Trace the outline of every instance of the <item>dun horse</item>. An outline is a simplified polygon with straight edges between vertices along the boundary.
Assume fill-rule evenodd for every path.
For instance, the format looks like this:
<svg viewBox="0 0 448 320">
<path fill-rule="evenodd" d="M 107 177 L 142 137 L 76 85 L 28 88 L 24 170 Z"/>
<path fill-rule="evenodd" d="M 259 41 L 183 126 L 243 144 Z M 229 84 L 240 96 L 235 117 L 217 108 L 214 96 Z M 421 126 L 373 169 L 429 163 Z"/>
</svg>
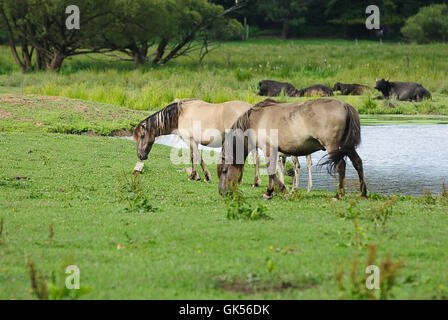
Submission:
<svg viewBox="0 0 448 320">
<path fill-rule="evenodd" d="M 175 101 L 156 113 L 142 121 L 136 126 L 133 132 L 134 139 L 137 140 L 137 155 L 140 160 L 146 160 L 154 142 L 156 137 L 171 134 L 176 134 L 189 145 L 191 153 L 192 170 L 189 180 L 201 180 L 196 168 L 196 164 L 200 164 L 204 173 L 206 182 L 210 182 L 210 173 L 207 169 L 198 148 L 198 143 L 210 147 L 221 147 L 225 136 L 225 130 L 230 129 L 233 123 L 243 114 L 253 106 L 243 101 L 232 101 L 219 104 L 211 104 L 198 99 L 187 99 L 180 101 Z M 254 187 L 261 183 L 258 174 L 258 152 L 254 149 L 255 171 Z"/>
<path fill-rule="evenodd" d="M 337 171 L 339 178 L 339 185 L 336 198 L 344 195 L 345 188 L 344 184 L 346 164 L 345 159 L 348 155 L 359 175 L 361 193 L 364 198 L 368 194 L 364 178 L 362 161 L 355 149 L 361 143 L 361 132 L 359 115 L 356 110 L 350 105 L 341 101 L 332 99 L 320 99 L 297 103 L 281 103 L 268 99 L 256 105 L 244 114 L 237 120 L 228 134 L 222 148 L 221 160 L 217 168 L 219 179 L 219 193 L 224 195 L 237 185 L 243 174 L 244 162 L 250 150 L 259 147 L 264 151 L 267 161 L 269 180 L 269 185 L 264 197 L 268 199 L 272 197 L 275 183 L 281 191 L 286 192 L 285 186 L 275 175 L 278 152 L 296 156 L 304 156 L 320 150 L 328 150 L 328 159 L 324 164 L 329 164 L 329 171 Z M 239 154 L 237 149 L 238 145 L 242 149 L 243 155 Z"/>
</svg>

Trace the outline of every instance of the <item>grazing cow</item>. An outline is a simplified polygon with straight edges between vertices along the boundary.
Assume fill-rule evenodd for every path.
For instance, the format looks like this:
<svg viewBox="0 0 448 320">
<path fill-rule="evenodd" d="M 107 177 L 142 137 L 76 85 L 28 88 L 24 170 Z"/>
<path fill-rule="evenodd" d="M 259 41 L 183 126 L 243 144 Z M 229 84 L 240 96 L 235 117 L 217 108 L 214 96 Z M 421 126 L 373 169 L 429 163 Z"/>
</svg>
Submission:
<svg viewBox="0 0 448 320">
<path fill-rule="evenodd" d="M 365 90 L 369 90 L 371 88 L 370 87 L 366 85 L 354 84 L 346 84 L 338 82 L 333 86 L 333 91 L 341 91 L 342 96 L 343 95 L 361 95 L 363 94 Z"/>
<path fill-rule="evenodd" d="M 281 95 L 282 91 L 287 95 L 291 97 L 295 97 L 298 96 L 297 91 L 298 91 L 292 84 L 285 82 L 280 82 L 272 80 L 262 80 L 259 84 L 260 91 L 259 91 L 258 95 L 263 96 L 272 96 L 270 97 Z"/>
<path fill-rule="evenodd" d="M 413 82 L 390 82 L 389 80 L 381 79 L 377 79 L 375 89 L 379 90 L 383 95 L 384 98 L 388 99 L 392 97 L 396 97 L 402 101 L 420 101 L 424 98 L 431 98 L 431 93 L 420 84 Z"/>
<path fill-rule="evenodd" d="M 318 84 L 299 90 L 298 91 L 298 96 L 302 97 L 305 96 L 309 97 L 315 95 L 324 97 L 329 96 L 333 96 L 333 90 L 330 88 L 326 86 L 319 84 Z"/>
</svg>

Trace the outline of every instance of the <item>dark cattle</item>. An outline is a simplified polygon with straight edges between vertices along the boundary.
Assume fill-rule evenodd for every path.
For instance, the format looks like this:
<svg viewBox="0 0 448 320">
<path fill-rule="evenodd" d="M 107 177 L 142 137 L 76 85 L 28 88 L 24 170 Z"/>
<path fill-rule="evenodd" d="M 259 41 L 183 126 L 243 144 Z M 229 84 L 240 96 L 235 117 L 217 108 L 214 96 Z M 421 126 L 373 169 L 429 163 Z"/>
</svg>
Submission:
<svg viewBox="0 0 448 320">
<path fill-rule="evenodd" d="M 319 84 L 318 84 L 299 90 L 298 91 L 298 96 L 307 96 L 307 97 L 315 95 L 324 97 L 327 96 L 333 96 L 333 90 L 330 88 L 326 86 Z"/>
<path fill-rule="evenodd" d="M 402 101 L 420 101 L 424 98 L 431 98 L 431 93 L 420 84 L 413 82 L 391 82 L 387 80 L 383 79 L 377 79 L 375 89 L 379 90 L 382 93 L 384 98 L 388 99 L 392 97 L 396 97 Z"/>
<path fill-rule="evenodd" d="M 354 84 L 346 84 L 338 82 L 333 86 L 333 91 L 341 91 L 342 96 L 343 95 L 362 95 L 365 90 L 369 90 L 371 88 L 370 87 L 366 85 Z"/>
<path fill-rule="evenodd" d="M 297 90 L 292 84 L 284 82 L 280 82 L 271 80 L 262 80 L 259 84 L 260 90 L 258 94 L 258 95 L 263 96 L 276 96 L 281 95 L 282 91 L 287 95 L 291 97 L 295 97 L 298 96 L 297 91 Z"/>
</svg>

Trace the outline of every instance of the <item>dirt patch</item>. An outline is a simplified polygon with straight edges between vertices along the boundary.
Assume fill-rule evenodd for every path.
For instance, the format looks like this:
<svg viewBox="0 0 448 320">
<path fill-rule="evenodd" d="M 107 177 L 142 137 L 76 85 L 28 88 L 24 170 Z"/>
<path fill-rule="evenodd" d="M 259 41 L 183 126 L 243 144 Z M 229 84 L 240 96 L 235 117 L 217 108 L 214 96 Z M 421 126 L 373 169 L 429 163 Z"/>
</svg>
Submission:
<svg viewBox="0 0 448 320">
<path fill-rule="evenodd" d="M 31 104 L 35 104 L 36 102 L 22 94 L 19 94 L 15 95 L 4 95 L 0 96 L 0 101 L 9 105 L 16 105 Z"/>
<path fill-rule="evenodd" d="M 263 281 L 259 280 L 254 282 L 249 282 L 244 279 L 238 278 L 230 281 L 222 280 L 217 281 L 217 287 L 225 291 L 236 293 L 250 294 L 254 294 L 268 292 L 279 292 L 287 290 L 304 290 L 312 288 L 317 286 L 317 284 L 310 282 L 299 284 L 294 283 L 290 282 L 271 282 Z"/>
<path fill-rule="evenodd" d="M 11 117 L 12 115 L 12 113 L 8 111 L 2 110 L 0 110 L 0 119 L 6 119 Z"/>
<path fill-rule="evenodd" d="M 110 136 L 121 137 L 127 137 L 132 136 L 132 131 L 130 130 L 117 130 L 113 131 L 110 135 Z"/>
<path fill-rule="evenodd" d="M 38 96 L 36 97 L 40 100 L 51 101 L 64 101 L 69 99 L 60 98 L 62 97 L 50 96 Z"/>
<path fill-rule="evenodd" d="M 77 110 L 85 112 L 90 109 L 88 108 L 90 107 L 83 105 L 76 105 L 73 107 L 76 111 Z"/>
</svg>

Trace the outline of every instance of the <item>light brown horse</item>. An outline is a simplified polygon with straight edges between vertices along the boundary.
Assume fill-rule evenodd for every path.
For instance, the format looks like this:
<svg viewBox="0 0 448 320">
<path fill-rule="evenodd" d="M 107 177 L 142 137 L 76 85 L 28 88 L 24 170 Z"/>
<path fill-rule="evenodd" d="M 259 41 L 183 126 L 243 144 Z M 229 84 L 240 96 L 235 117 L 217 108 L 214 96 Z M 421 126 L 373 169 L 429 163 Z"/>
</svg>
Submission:
<svg viewBox="0 0 448 320">
<path fill-rule="evenodd" d="M 359 116 L 355 108 L 344 102 L 333 99 L 320 99 L 303 102 L 291 103 L 281 103 L 268 99 L 254 106 L 238 119 L 227 136 L 222 148 L 221 160 L 217 168 L 219 179 L 219 191 L 221 195 L 227 194 L 233 188 L 237 187 L 236 181 L 241 180 L 245 160 L 249 151 L 258 146 L 264 151 L 267 161 L 269 180 L 269 185 L 264 197 L 268 199 L 272 197 L 275 183 L 282 192 L 286 191 L 285 185 L 277 177 L 275 173 L 278 152 L 296 156 L 304 156 L 320 150 L 328 150 L 328 159 L 324 164 L 329 164 L 329 171 L 337 171 L 339 175 L 339 185 L 336 199 L 344 195 L 345 188 L 344 184 L 346 163 L 344 159 L 348 155 L 359 175 L 361 193 L 364 198 L 368 194 L 364 178 L 362 161 L 355 149 L 361 143 L 361 132 Z"/>
<path fill-rule="evenodd" d="M 191 154 L 192 170 L 189 180 L 201 180 L 196 168 L 196 164 L 200 164 L 204 173 L 206 182 L 210 182 L 210 173 L 207 169 L 198 148 L 198 143 L 210 147 L 221 147 L 225 137 L 225 130 L 229 130 L 235 121 L 248 110 L 253 106 L 243 101 L 232 101 L 219 104 L 211 104 L 198 99 L 187 99 L 180 101 L 175 101 L 156 113 L 141 121 L 135 128 L 132 135 L 137 142 L 137 155 L 140 160 L 146 160 L 154 142 L 156 137 L 171 134 L 177 134 L 190 148 Z M 258 175 L 258 152 L 254 149 L 255 171 L 254 186 L 258 186 L 261 183 Z"/>
</svg>

